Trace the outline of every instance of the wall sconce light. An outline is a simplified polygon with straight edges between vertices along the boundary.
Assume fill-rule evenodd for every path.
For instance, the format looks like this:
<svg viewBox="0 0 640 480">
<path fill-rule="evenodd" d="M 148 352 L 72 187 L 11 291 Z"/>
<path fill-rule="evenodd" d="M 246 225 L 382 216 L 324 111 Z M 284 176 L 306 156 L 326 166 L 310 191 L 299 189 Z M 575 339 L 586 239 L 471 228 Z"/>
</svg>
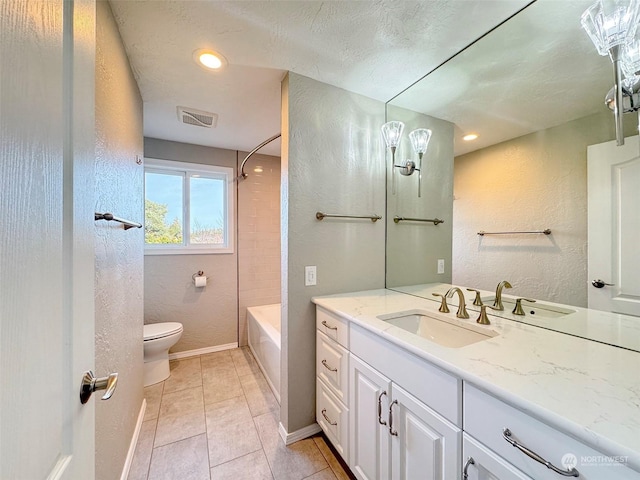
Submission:
<svg viewBox="0 0 640 480">
<path fill-rule="evenodd" d="M 614 67 L 614 83 L 612 100 L 607 103 L 609 107 L 613 107 L 615 121 L 617 146 L 624 145 L 623 118 L 623 113 L 625 109 L 622 64 L 625 49 L 632 44 L 637 30 L 640 17 L 640 0 L 599 0 L 582 14 L 581 21 L 582 26 L 596 47 L 600 55 L 609 55 Z"/>
<path fill-rule="evenodd" d="M 624 77 L 622 81 L 623 101 L 622 113 L 631 113 L 636 111 L 640 114 L 640 28 L 637 28 L 634 40 L 628 44 L 624 45 L 621 56 L 621 64 Z M 607 94 L 605 98 L 605 103 L 614 113 L 616 109 L 616 92 L 614 87 Z"/>
<path fill-rule="evenodd" d="M 391 149 L 392 157 L 392 194 L 395 194 L 395 169 L 399 167 L 401 176 L 411 176 L 416 170 L 419 174 L 418 179 L 418 197 L 421 197 L 422 161 L 424 153 L 426 153 L 432 132 L 431 130 L 423 128 L 417 129 L 410 132 L 409 137 L 413 149 L 418 156 L 418 165 L 413 160 L 407 159 L 403 165 L 396 165 L 395 158 L 396 149 L 400 143 L 404 126 L 403 122 L 395 121 L 384 123 L 381 129 L 387 148 Z"/>
</svg>

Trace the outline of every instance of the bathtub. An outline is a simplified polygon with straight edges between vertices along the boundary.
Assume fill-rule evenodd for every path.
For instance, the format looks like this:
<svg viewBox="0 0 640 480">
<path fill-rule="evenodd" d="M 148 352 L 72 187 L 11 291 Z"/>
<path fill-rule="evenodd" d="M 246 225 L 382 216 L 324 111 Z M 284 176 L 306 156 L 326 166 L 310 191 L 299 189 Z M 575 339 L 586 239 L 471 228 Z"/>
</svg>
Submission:
<svg viewBox="0 0 640 480">
<path fill-rule="evenodd" d="M 279 404 L 280 402 L 280 363 L 281 341 L 281 304 L 247 307 L 248 339 L 249 346 L 270 387 Z"/>
</svg>

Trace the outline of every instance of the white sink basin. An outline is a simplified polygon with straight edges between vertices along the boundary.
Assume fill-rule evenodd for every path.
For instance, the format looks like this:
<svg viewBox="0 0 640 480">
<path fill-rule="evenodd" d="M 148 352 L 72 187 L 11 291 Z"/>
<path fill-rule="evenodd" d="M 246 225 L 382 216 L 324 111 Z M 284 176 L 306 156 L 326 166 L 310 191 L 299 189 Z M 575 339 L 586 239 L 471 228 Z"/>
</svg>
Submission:
<svg viewBox="0 0 640 480">
<path fill-rule="evenodd" d="M 411 333 L 443 346 L 453 348 L 459 348 L 465 346 L 497 336 L 497 332 L 471 324 L 464 323 L 454 318 L 450 319 L 437 316 L 433 313 L 422 310 L 413 310 L 377 316 L 377 318 Z"/>
<path fill-rule="evenodd" d="M 539 302 L 533 303 L 523 301 L 522 306 L 526 317 L 559 318 L 571 314 L 577 311 Z M 506 298 L 502 298 L 505 313 L 512 313 L 515 307 L 515 300 Z M 484 304 L 492 305 L 496 297 L 493 296 L 481 298 Z M 499 315 L 501 313 L 487 309 L 488 312 L 495 315 Z"/>
</svg>

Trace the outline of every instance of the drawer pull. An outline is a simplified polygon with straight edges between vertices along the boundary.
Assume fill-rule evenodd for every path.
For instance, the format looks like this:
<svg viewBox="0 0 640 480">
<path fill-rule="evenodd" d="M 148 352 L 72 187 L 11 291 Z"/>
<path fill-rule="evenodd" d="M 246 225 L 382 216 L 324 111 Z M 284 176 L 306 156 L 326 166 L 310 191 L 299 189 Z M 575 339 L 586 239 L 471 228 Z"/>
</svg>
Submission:
<svg viewBox="0 0 640 480">
<path fill-rule="evenodd" d="M 378 420 L 380 425 L 387 425 L 387 422 L 382 420 L 381 418 L 382 412 L 382 395 L 386 396 L 388 392 L 384 391 L 379 395 L 378 400 Z"/>
<path fill-rule="evenodd" d="M 328 329 L 332 330 L 336 330 L 339 328 L 337 327 L 331 326 L 324 320 L 321 322 L 323 326 L 324 326 Z"/>
<path fill-rule="evenodd" d="M 337 425 L 337 422 L 332 422 L 326 414 L 326 409 L 322 409 L 321 413 L 325 419 L 330 425 L 335 426 Z"/>
<path fill-rule="evenodd" d="M 470 465 L 474 465 L 475 463 L 474 459 L 471 457 L 469 457 L 466 462 L 464 466 L 463 473 L 463 480 L 468 480 L 468 469 Z"/>
<path fill-rule="evenodd" d="M 321 362 L 323 366 L 327 369 L 332 372 L 336 372 L 339 370 L 336 368 L 334 368 L 328 365 L 327 361 L 324 358 Z"/>
<path fill-rule="evenodd" d="M 390 435 L 394 436 L 398 436 L 398 432 L 393 430 L 393 421 L 392 410 L 394 405 L 399 403 L 395 400 L 390 404 L 389 409 L 389 431 Z"/>
<path fill-rule="evenodd" d="M 507 428 L 503 428 L 503 438 L 514 447 L 516 448 L 534 460 L 544 465 L 559 475 L 566 476 L 579 477 L 579 473 L 574 467 L 570 470 L 563 470 L 555 466 L 536 453 L 524 446 L 519 444 L 511 438 L 512 432 Z"/>
</svg>

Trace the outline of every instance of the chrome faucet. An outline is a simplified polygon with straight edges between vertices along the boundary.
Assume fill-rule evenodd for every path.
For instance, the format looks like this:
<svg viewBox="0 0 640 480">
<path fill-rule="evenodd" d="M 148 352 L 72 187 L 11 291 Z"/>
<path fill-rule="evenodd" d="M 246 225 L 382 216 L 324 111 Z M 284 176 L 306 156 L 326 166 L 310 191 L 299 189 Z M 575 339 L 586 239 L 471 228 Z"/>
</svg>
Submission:
<svg viewBox="0 0 640 480">
<path fill-rule="evenodd" d="M 448 291 L 445 296 L 450 299 L 456 291 L 459 297 L 459 302 L 457 311 L 456 316 L 458 318 L 468 319 L 469 315 L 466 309 L 465 298 L 463 293 L 460 288 L 456 287 L 451 287 Z"/>
<path fill-rule="evenodd" d="M 512 288 L 511 284 L 507 281 L 502 281 L 497 285 L 494 303 L 493 305 L 494 309 L 499 310 L 504 310 L 504 307 L 502 303 L 502 297 L 501 299 L 503 287 L 504 288 Z"/>
</svg>

